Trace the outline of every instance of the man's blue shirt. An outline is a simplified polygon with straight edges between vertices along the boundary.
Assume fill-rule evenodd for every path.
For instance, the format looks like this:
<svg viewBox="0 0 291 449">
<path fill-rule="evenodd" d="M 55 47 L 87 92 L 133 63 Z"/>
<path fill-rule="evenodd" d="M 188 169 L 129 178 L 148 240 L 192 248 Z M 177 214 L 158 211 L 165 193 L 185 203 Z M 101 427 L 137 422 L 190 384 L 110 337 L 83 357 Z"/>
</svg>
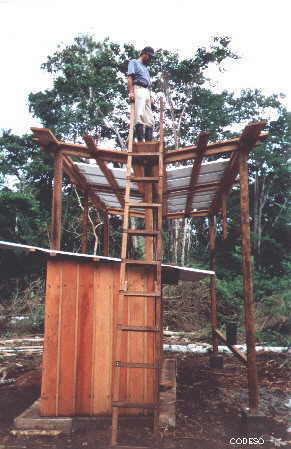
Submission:
<svg viewBox="0 0 291 449">
<path fill-rule="evenodd" d="M 133 78 L 133 83 L 136 84 L 141 84 L 145 87 L 150 87 L 151 83 L 150 76 L 149 72 L 147 68 L 144 64 L 137 60 L 134 59 L 129 61 L 128 67 L 127 76 L 132 76 Z"/>
</svg>

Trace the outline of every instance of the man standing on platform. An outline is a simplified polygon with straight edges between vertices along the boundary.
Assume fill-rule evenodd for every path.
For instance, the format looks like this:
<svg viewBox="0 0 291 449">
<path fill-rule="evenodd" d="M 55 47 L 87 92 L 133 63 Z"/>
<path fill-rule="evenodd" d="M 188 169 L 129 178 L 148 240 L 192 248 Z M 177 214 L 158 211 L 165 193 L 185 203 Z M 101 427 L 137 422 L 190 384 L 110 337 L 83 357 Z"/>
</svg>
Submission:
<svg viewBox="0 0 291 449">
<path fill-rule="evenodd" d="M 153 141 L 153 131 L 154 121 L 151 106 L 152 108 L 153 101 L 150 90 L 151 84 L 150 75 L 147 67 L 154 55 L 154 51 L 152 47 L 145 47 L 141 52 L 139 58 L 137 59 L 130 60 L 127 73 L 129 96 L 130 101 L 135 102 L 135 135 L 138 141 L 138 142 L 147 141 Z"/>
</svg>

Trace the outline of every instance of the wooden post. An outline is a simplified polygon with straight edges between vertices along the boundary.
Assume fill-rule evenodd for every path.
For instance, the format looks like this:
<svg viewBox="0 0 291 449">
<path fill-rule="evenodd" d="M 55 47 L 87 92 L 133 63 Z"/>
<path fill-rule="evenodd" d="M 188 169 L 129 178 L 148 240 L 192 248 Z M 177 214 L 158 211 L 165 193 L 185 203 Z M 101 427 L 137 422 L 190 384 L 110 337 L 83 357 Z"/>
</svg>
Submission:
<svg viewBox="0 0 291 449">
<path fill-rule="evenodd" d="M 88 230 L 88 211 L 89 213 L 88 206 L 88 191 L 85 191 L 84 196 L 84 201 L 82 223 L 82 236 L 81 247 L 81 251 L 83 254 L 87 253 Z"/>
<path fill-rule="evenodd" d="M 108 213 L 104 212 L 103 215 L 103 245 L 104 251 L 103 249 L 104 256 L 109 256 L 109 217 Z"/>
<path fill-rule="evenodd" d="M 259 399 L 257 370 L 256 359 L 256 337 L 254 316 L 253 295 L 252 270 L 250 240 L 249 206 L 248 172 L 248 164 L 247 160 L 248 154 L 241 149 L 239 157 L 240 189 L 241 224 L 242 240 L 242 254 L 243 276 L 244 300 L 245 324 L 247 352 L 247 368 L 249 395 L 249 405 L 251 413 L 256 413 L 258 406 Z"/>
<path fill-rule="evenodd" d="M 213 355 L 218 355 L 218 339 L 216 334 L 217 324 L 217 312 L 216 289 L 216 280 L 215 275 L 211 275 L 210 282 L 211 309 L 211 317 L 212 333 L 213 351 Z M 210 266 L 211 270 L 215 271 L 215 250 L 216 228 L 216 217 L 210 214 L 209 219 L 209 244 Z"/>
<path fill-rule="evenodd" d="M 227 223 L 227 203 L 226 194 L 223 194 L 222 197 L 222 219 L 223 235 L 222 233 L 223 240 L 226 240 L 228 234 Z"/>
<path fill-rule="evenodd" d="M 145 237 L 144 255 L 144 259 L 150 261 L 154 260 L 154 246 L 153 248 L 154 241 L 153 237 L 149 236 Z M 153 229 L 153 210 L 148 208 L 145 212 L 145 229 L 149 230 Z M 145 202 L 152 203 L 153 201 L 153 186 L 151 183 L 147 183 L 144 188 L 145 188 Z M 144 172 L 144 176 L 153 176 L 152 167 L 145 167 Z"/>
<path fill-rule="evenodd" d="M 53 188 L 52 211 L 52 220 L 51 243 L 51 249 L 60 250 L 61 246 L 61 226 L 62 204 L 62 184 L 63 164 L 62 153 L 59 149 L 55 154 L 54 167 L 54 181 Z"/>
</svg>

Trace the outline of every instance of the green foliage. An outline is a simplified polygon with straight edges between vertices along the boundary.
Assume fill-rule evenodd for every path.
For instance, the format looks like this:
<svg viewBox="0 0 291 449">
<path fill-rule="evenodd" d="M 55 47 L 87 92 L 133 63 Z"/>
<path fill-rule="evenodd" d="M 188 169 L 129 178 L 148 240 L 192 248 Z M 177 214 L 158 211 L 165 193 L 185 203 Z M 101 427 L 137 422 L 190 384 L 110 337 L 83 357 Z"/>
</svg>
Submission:
<svg viewBox="0 0 291 449">
<path fill-rule="evenodd" d="M 125 124 L 127 107 L 126 96 L 125 74 L 128 60 L 137 54 L 132 45 L 127 44 L 122 46 L 111 42 L 107 39 L 101 42 L 97 42 L 90 36 L 82 36 L 74 39 L 73 43 L 64 48 L 60 48 L 42 65 L 43 69 L 52 74 L 54 80 L 52 89 L 34 94 L 30 94 L 29 99 L 31 112 L 42 120 L 43 124 L 53 130 L 59 138 L 69 138 L 75 140 L 88 133 L 102 137 L 111 138 L 113 134 L 110 125 L 119 126 L 122 135 L 126 136 L 126 128 Z"/>
<path fill-rule="evenodd" d="M 286 242 L 290 237 L 290 219 L 288 215 L 289 187 L 288 155 L 291 145 L 291 114 L 286 111 L 278 95 L 265 96 L 260 89 L 244 89 L 238 94 L 225 90 L 219 93 L 212 88 L 214 80 L 208 79 L 208 71 L 212 66 L 223 72 L 226 61 L 236 61 L 239 57 L 232 51 L 230 37 L 214 37 L 207 48 L 200 48 L 188 58 L 181 57 L 178 52 L 158 48 L 151 69 L 154 91 L 167 97 L 165 117 L 167 147 L 192 144 L 199 132 L 208 130 L 211 141 L 237 136 L 246 122 L 268 119 L 269 138 L 250 155 L 250 206 L 253 249 L 255 300 L 269 309 L 276 303 L 273 313 L 290 313 L 287 303 L 285 281 L 291 273 Z M 124 148 L 128 130 L 128 110 L 126 74 L 128 60 L 139 55 L 138 50 L 131 44 L 118 44 L 107 39 L 99 42 L 89 35 L 81 35 L 66 45 L 61 46 L 42 64 L 42 69 L 52 76 L 52 88 L 29 95 L 29 109 L 45 127 L 50 128 L 59 139 L 81 141 L 83 135 L 89 133 L 111 143 L 113 147 Z M 33 142 L 30 135 L 18 136 L 4 129 L 0 138 L 0 239 L 45 247 L 49 247 L 50 214 L 53 170 L 53 160 Z M 241 316 L 243 296 L 242 290 L 239 193 L 237 188 L 228 200 L 228 219 L 229 237 L 225 243 L 221 238 L 221 222 L 218 216 L 217 263 L 219 310 L 220 316 L 235 314 Z M 183 265 L 208 268 L 208 222 L 204 219 L 192 219 L 186 222 L 188 229 L 187 244 L 182 251 L 183 240 L 182 225 L 177 232 L 172 222 L 164 230 L 164 261 L 179 263 L 183 259 Z M 2 302 L 8 301 L 8 292 L 16 288 L 16 277 L 23 287 L 42 272 L 43 268 L 35 258 L 1 250 L 0 262 Z M 78 195 L 65 176 L 63 186 L 62 250 L 80 251 L 82 195 Z M 90 207 L 89 252 L 102 252 L 102 217 Z M 121 219 L 112 216 L 110 226 L 110 250 L 112 256 L 120 256 Z M 35 314 L 35 327 L 42 326 L 42 307 Z M 141 252 L 141 245 L 137 245 L 134 251 Z M 177 245 L 173 245 L 173 236 L 177 241 Z M 155 114 L 158 124 L 158 110 Z"/>
</svg>

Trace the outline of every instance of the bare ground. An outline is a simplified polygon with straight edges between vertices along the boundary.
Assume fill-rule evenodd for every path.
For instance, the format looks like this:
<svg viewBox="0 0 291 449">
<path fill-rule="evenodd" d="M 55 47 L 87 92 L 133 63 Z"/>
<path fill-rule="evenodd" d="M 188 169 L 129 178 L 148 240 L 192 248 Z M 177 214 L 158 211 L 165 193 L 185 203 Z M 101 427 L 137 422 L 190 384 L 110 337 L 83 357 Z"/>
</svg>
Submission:
<svg viewBox="0 0 291 449">
<path fill-rule="evenodd" d="M 148 443 L 150 448 L 173 449 L 201 449 L 252 448 L 259 447 L 266 449 L 291 446 L 291 437 L 287 433 L 288 409 L 286 405 L 288 397 L 288 377 L 287 354 L 264 353 L 258 355 L 258 362 L 261 397 L 261 408 L 266 416 L 263 428 L 249 432 L 242 423 L 240 414 L 243 407 L 247 406 L 247 393 L 246 370 L 242 364 L 230 355 L 224 355 L 224 370 L 210 370 L 207 355 L 189 354 L 178 354 L 177 401 L 176 407 L 177 419 L 176 429 L 160 429 L 161 440 L 157 443 L 150 442 L 151 428 L 142 426 L 136 421 L 122 428 L 120 435 L 123 442 L 141 445 Z M 27 356 L 19 355 L 15 357 L 9 357 L 9 365 L 12 365 L 11 376 L 17 380 L 13 383 L 0 385 L 0 449 L 105 449 L 109 448 L 110 423 L 91 427 L 87 431 L 77 432 L 71 435 L 59 435 L 55 437 L 39 436 L 14 436 L 10 434 L 14 418 L 29 406 L 39 395 L 37 368 L 40 363 L 40 356 L 34 355 Z M 230 444 L 231 438 L 248 438 L 250 437 L 263 437 L 264 443 L 260 445 L 250 444 Z M 29 373 L 27 382 L 23 382 L 23 373 Z M 6 359 L 0 362 L 1 367 L 6 364 Z"/>
</svg>

